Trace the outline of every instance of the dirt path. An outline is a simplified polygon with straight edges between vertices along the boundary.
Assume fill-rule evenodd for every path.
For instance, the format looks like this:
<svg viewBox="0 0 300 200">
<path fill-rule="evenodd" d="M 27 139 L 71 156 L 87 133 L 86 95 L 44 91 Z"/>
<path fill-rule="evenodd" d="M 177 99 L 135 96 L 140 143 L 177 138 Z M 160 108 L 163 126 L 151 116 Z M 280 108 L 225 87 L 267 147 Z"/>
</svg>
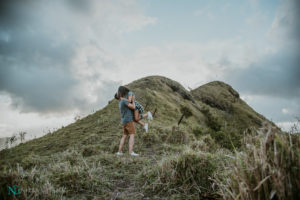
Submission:
<svg viewBox="0 0 300 200">
<path fill-rule="evenodd" d="M 139 186 L 140 183 L 138 183 L 136 177 L 138 173 L 142 171 L 144 167 L 145 166 L 140 163 L 149 163 L 153 166 L 157 164 L 157 159 L 154 158 L 154 153 L 153 149 L 149 148 L 147 148 L 141 156 L 137 158 L 133 158 L 128 155 L 124 155 L 123 159 L 137 159 L 140 161 L 138 162 L 127 163 L 129 168 L 130 169 L 122 168 L 121 173 L 125 175 L 124 176 L 117 179 L 113 180 L 114 190 L 111 194 L 107 199 L 126 199 L 130 200 L 135 199 L 150 199 L 149 197 L 145 197 L 140 191 L 140 189 L 142 185 Z"/>
</svg>

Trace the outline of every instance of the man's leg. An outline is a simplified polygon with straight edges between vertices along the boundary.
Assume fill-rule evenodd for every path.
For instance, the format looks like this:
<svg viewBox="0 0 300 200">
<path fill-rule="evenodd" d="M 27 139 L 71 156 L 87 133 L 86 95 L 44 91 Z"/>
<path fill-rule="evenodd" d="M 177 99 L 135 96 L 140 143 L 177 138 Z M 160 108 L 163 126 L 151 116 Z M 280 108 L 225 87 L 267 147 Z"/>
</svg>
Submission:
<svg viewBox="0 0 300 200">
<path fill-rule="evenodd" d="M 121 139 L 119 147 L 119 151 L 117 151 L 121 153 L 124 145 L 124 143 L 127 137 L 128 136 L 124 134 Z"/>
<path fill-rule="evenodd" d="M 130 135 L 129 144 L 129 153 L 132 153 L 133 152 L 134 138 L 134 134 L 130 134 L 129 137 Z"/>
</svg>

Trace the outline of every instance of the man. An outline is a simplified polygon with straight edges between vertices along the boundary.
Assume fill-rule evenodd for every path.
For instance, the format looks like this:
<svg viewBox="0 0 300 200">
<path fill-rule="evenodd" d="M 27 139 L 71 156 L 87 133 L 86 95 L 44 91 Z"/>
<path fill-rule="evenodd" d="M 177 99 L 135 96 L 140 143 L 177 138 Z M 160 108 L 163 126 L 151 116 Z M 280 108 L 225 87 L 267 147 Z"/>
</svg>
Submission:
<svg viewBox="0 0 300 200">
<path fill-rule="evenodd" d="M 134 139 L 134 135 L 136 131 L 133 120 L 133 110 L 135 109 L 135 105 L 134 101 L 131 103 L 127 102 L 129 101 L 125 99 L 122 94 L 119 93 L 115 95 L 115 98 L 119 100 L 119 107 L 121 115 L 121 121 L 123 125 L 123 135 L 121 139 L 119 147 L 119 152 L 118 150 L 117 155 L 121 155 L 123 154 L 122 151 L 124 144 L 125 141 L 128 135 L 129 135 L 129 154 L 132 156 L 138 156 L 140 155 L 133 152 Z"/>
</svg>

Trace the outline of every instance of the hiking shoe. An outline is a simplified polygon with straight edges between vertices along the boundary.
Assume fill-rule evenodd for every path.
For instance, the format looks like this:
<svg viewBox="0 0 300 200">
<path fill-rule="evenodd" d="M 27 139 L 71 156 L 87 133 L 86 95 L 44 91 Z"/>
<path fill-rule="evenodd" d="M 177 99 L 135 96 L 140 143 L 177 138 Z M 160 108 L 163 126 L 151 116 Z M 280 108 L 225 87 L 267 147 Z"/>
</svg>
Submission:
<svg viewBox="0 0 300 200">
<path fill-rule="evenodd" d="M 124 154 L 122 152 L 118 152 L 117 151 L 116 155 L 120 156 Z"/>
<path fill-rule="evenodd" d="M 148 111 L 147 115 L 148 113 L 148 120 L 153 120 L 153 117 L 150 111 Z"/>
<path fill-rule="evenodd" d="M 133 152 L 131 152 L 130 155 L 133 156 L 138 156 L 140 155 Z"/>
<path fill-rule="evenodd" d="M 145 123 L 144 128 L 147 134 L 148 130 L 148 123 Z"/>
</svg>

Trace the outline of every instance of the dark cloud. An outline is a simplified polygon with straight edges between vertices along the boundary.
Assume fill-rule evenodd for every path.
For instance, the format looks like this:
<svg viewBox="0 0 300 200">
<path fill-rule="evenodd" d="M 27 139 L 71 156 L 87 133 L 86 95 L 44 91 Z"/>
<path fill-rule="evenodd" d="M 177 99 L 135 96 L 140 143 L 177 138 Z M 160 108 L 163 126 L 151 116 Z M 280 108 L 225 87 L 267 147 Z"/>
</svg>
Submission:
<svg viewBox="0 0 300 200">
<path fill-rule="evenodd" d="M 78 77 L 80 72 L 74 75 L 74 66 L 71 65 L 76 54 L 76 50 L 85 45 L 92 45 L 101 52 L 104 52 L 97 41 L 90 42 L 89 34 L 85 34 L 88 27 L 85 22 L 89 20 L 91 5 L 92 1 L 74 0 L 61 1 L 57 0 L 49 1 L 43 0 L 39 1 L 33 0 L 0 0 L 0 91 L 4 92 L 12 97 L 13 104 L 22 111 L 27 112 L 57 112 L 64 111 L 76 108 L 85 109 L 91 106 L 95 107 L 107 102 L 108 96 L 100 96 L 97 102 L 91 104 L 89 99 L 85 96 L 84 89 L 80 86 L 85 79 Z M 110 88 L 117 87 L 118 83 L 111 81 L 105 81 L 105 76 L 102 85 L 95 89 L 101 91 L 103 86 Z M 114 63 L 108 63 L 104 58 L 98 57 L 97 64 L 101 63 L 102 65 L 97 67 L 111 67 Z M 92 75 L 95 82 L 102 78 L 98 72 Z M 91 61 L 87 64 L 91 65 L 97 61 Z M 97 27 L 101 32 L 101 25 Z M 106 89 L 103 94 L 108 95 Z M 115 91 L 111 91 L 111 98 Z M 112 87 L 108 87 L 110 83 Z"/>
<path fill-rule="evenodd" d="M 300 24 L 300 9 L 300 1 L 295 0 L 293 1 L 284 1 L 283 4 L 279 10 L 270 31 L 270 36 L 273 40 L 274 46 L 279 46 L 278 50 L 263 57 L 256 62 L 251 64 L 247 69 L 232 69 L 227 71 L 226 78 L 232 85 L 245 94 L 261 95 L 300 100 Z"/>
<path fill-rule="evenodd" d="M 64 71 L 53 68 L 43 69 L 44 68 L 16 67 L 11 65 L 10 67 L 6 68 L 1 67 L 0 70 L 1 77 L 0 82 L 0 90 L 5 91 L 10 94 L 13 98 L 15 106 L 21 108 L 24 112 L 31 111 L 38 111 L 42 112 L 59 111 L 69 108 L 73 107 L 75 103 L 73 97 L 75 92 L 75 88 L 77 81 L 75 80 Z"/>
<path fill-rule="evenodd" d="M 235 86 L 241 91 L 252 94 L 263 95 L 286 98 L 300 98 L 300 80 L 299 59 L 300 53 L 286 48 L 277 53 L 267 56 L 260 60 L 256 63 L 252 63 L 247 69 L 233 69 L 228 71 L 226 80 L 227 79 Z"/>
<path fill-rule="evenodd" d="M 47 18 L 52 16 L 42 16 L 39 10 L 33 10 L 40 8 L 36 2 L 28 0 L 22 1 L 1 1 L 0 42 L 0 90 L 6 92 L 12 96 L 15 104 L 21 106 L 23 111 L 36 110 L 43 112 L 51 110 L 68 109 L 72 104 L 65 102 L 62 97 L 69 96 L 77 81 L 70 76 L 70 61 L 74 53 L 72 41 L 68 40 L 64 41 L 58 36 L 54 35 L 55 27 L 50 26 L 45 29 L 40 29 L 45 27 L 42 22 Z"/>
<path fill-rule="evenodd" d="M 287 40 L 292 43 L 299 48 L 300 42 L 299 37 L 300 39 L 300 21 L 299 23 L 300 15 L 300 1 L 296 0 L 291 0 L 289 1 L 287 0 L 283 2 L 283 5 L 277 17 L 273 28 L 275 29 L 273 34 L 277 35 L 277 37 L 283 37 L 280 39 Z M 276 38 L 279 39 L 281 38 Z"/>
</svg>

